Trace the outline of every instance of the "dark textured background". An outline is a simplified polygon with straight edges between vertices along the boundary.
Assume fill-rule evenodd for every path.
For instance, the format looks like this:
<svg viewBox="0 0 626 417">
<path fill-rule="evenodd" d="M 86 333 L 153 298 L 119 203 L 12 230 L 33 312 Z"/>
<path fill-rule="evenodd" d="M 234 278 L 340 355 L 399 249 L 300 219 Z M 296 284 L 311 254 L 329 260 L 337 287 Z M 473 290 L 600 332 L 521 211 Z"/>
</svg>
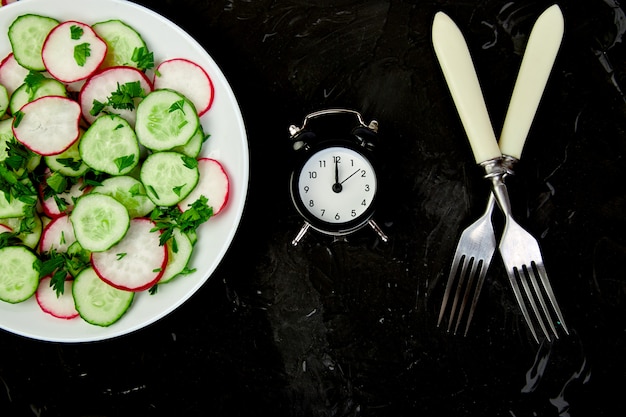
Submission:
<svg viewBox="0 0 626 417">
<path fill-rule="evenodd" d="M 624 7 L 611 0 L 560 1 L 566 24 L 563 44 L 510 190 L 517 220 L 539 238 L 552 283 L 572 334 L 554 343 L 535 344 L 516 307 L 500 260 L 495 257 L 468 337 L 452 336 L 435 325 L 457 236 L 483 209 L 487 189 L 474 160 L 431 47 L 430 28 L 435 11 L 444 10 L 459 24 L 470 45 L 496 132 L 500 129 L 530 27 L 551 1 L 328 1 L 234 0 L 228 1 L 148 0 L 139 1 L 182 26 L 206 48 L 226 75 L 240 103 L 249 136 L 251 171 L 249 199 L 241 228 L 228 255 L 212 279 L 180 309 L 150 327 L 115 340 L 77 345 L 43 343 L 0 331 L 0 417 L 9 416 L 444 416 L 605 416 L 622 407 L 626 386 L 626 245 L 625 126 L 626 50 L 622 42 L 626 24 Z M 311 232 L 296 249 L 289 244 L 302 224 L 289 202 L 287 187 L 291 158 L 287 129 L 311 111 L 333 106 L 353 107 L 380 124 L 384 197 L 375 218 L 391 238 L 383 245 L 371 230 L 363 230 L 344 243 L 337 243 Z"/>
</svg>

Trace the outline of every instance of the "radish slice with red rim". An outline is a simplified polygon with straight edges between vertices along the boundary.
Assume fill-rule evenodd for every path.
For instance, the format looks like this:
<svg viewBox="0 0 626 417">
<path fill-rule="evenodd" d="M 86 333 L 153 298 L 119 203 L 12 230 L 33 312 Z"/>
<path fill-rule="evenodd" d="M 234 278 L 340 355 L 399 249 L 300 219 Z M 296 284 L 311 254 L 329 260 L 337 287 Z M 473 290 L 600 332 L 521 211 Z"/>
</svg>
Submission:
<svg viewBox="0 0 626 417">
<path fill-rule="evenodd" d="M 73 226 L 69 218 L 69 215 L 65 214 L 51 220 L 44 228 L 40 242 L 40 252 L 45 253 L 54 250 L 57 252 L 66 252 L 70 245 L 73 244 L 76 240 Z"/>
<path fill-rule="evenodd" d="M 47 276 L 41 279 L 35 295 L 38 304 L 43 311 L 57 318 L 66 319 L 73 319 L 79 316 L 79 314 L 75 306 L 74 299 L 72 295 L 72 280 L 66 280 L 64 283 L 64 289 L 62 294 L 57 294 L 56 290 L 51 285 L 51 276 Z"/>
<path fill-rule="evenodd" d="M 83 181 L 79 180 L 76 184 L 72 185 L 68 191 L 62 193 L 56 194 L 56 200 L 53 195 L 44 199 L 45 190 L 46 186 L 44 182 L 39 185 L 40 189 L 39 190 L 42 210 L 45 215 L 52 218 L 55 218 L 70 212 L 73 208 L 75 199 L 83 195 L 89 191 L 91 187 L 84 187 Z M 65 204 L 62 210 L 59 206 L 57 200 L 58 200 Z M 49 175 L 48 171 L 45 175 Z"/>
<path fill-rule="evenodd" d="M 199 180 L 197 185 L 188 196 L 177 205 L 181 211 L 185 211 L 201 196 L 205 196 L 208 201 L 208 205 L 213 208 L 213 215 L 219 214 L 226 205 L 229 197 L 229 178 L 222 164 L 214 158 L 200 158 L 198 160 Z"/>
<path fill-rule="evenodd" d="M 192 102 L 200 116 L 207 112 L 210 108 L 213 102 L 214 94 L 214 87 L 211 78 L 201 66 L 187 59 L 181 58 L 176 58 L 164 61 L 156 68 L 153 84 L 155 89 L 160 89 L 165 88 L 175 90 L 182 94 Z"/>
<path fill-rule="evenodd" d="M 20 87 L 24 82 L 25 77 L 29 74 L 29 70 L 21 66 L 16 60 L 13 53 L 9 53 L 2 61 L 0 64 L 0 82 L 7 90 L 10 96 L 18 87 Z"/>
<path fill-rule="evenodd" d="M 45 156 L 58 154 L 68 149 L 79 137 L 79 123 L 81 112 L 80 106 L 74 101 L 68 98 L 59 96 L 45 96 L 24 105 L 20 110 L 21 116 L 14 119 L 13 126 L 13 134 L 18 141 L 37 154 Z"/>
<path fill-rule="evenodd" d="M 54 28 L 48 35 L 43 45 L 42 56 L 44 64 L 48 72 L 55 78 L 66 83 L 71 83 L 85 79 L 95 72 L 103 62 L 107 52 L 107 43 L 101 39 L 89 25 L 76 21 L 65 21 Z"/>
<path fill-rule="evenodd" d="M 142 291 L 151 287 L 162 277 L 167 261 L 167 249 L 165 245 L 160 245 L 160 231 L 152 231 L 156 226 L 154 222 L 146 218 L 136 218 L 131 220 L 130 226 L 123 239 L 108 250 L 101 252 L 92 252 L 91 259 L 94 270 L 101 279 L 110 285 L 118 289 L 130 291 Z"/>
<path fill-rule="evenodd" d="M 139 82 L 141 87 L 146 95 L 153 90 L 152 83 L 144 73 L 133 67 L 120 66 L 118 67 L 111 67 L 95 74 L 87 80 L 80 91 L 79 100 L 83 116 L 88 123 L 93 123 L 100 114 L 107 113 L 111 113 L 118 114 L 129 122 L 133 127 L 135 123 L 135 109 L 115 109 L 109 106 L 105 106 L 100 113 L 94 114 L 91 113 L 94 106 L 94 100 L 103 103 L 107 103 L 110 96 L 121 86 L 128 83 Z M 140 97 L 135 100 L 135 106 L 139 103 Z"/>
</svg>

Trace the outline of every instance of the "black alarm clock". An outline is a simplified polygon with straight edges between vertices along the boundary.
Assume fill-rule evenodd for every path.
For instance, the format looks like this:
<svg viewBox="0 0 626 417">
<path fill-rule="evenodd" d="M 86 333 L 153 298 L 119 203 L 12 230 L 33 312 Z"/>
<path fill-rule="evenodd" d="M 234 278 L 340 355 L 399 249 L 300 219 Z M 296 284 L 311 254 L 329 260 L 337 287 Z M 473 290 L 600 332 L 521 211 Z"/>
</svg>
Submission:
<svg viewBox="0 0 626 417">
<path fill-rule="evenodd" d="M 310 114 L 305 117 L 301 127 L 293 125 L 289 127 L 290 137 L 297 155 L 296 162 L 290 177 L 290 189 L 291 199 L 297 211 L 304 219 L 304 225 L 292 242 L 295 247 L 310 228 L 329 236 L 340 239 L 369 225 L 385 243 L 389 239 L 373 219 L 379 188 L 379 179 L 377 173 L 375 150 L 378 140 L 378 124 L 375 120 L 366 125 L 360 113 L 349 109 L 325 109 Z"/>
</svg>

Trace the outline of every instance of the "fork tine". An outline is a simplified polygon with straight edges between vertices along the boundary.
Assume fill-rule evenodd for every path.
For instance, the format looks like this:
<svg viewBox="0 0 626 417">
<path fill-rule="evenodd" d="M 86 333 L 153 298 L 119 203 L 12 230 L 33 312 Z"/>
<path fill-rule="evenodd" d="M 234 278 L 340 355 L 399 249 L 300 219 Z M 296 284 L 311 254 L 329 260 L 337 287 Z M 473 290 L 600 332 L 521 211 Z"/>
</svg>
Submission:
<svg viewBox="0 0 626 417">
<path fill-rule="evenodd" d="M 443 317 L 452 288 L 454 284 L 455 278 L 461 261 L 463 257 L 460 252 L 460 248 L 457 247 L 453 260 L 445 290 L 444 295 L 440 309 L 437 325 L 439 327 Z"/>
<path fill-rule="evenodd" d="M 518 283 L 517 284 L 516 268 L 507 268 L 506 269 L 513 292 L 516 299 L 519 307 L 522 312 L 524 318 L 528 324 L 528 326 L 536 342 L 539 343 L 539 340 L 535 331 L 527 309 L 521 292 Z"/>
<path fill-rule="evenodd" d="M 447 329 L 448 333 L 450 330 L 456 313 L 460 294 L 462 290 L 467 274 L 467 269 L 469 265 L 473 262 L 473 259 L 468 259 L 467 255 L 463 255 L 464 259 L 459 277 L 459 279 L 455 293 L 454 297 Z"/>
<path fill-rule="evenodd" d="M 518 269 L 521 283 L 528 300 L 536 319 L 548 341 L 551 341 L 550 335 L 545 326 L 540 312 L 538 308 L 534 297 L 531 289 L 526 278 L 528 271 L 525 265 Z M 532 322 L 528 324 L 532 326 Z"/>
<path fill-rule="evenodd" d="M 478 299 L 484 283 L 490 260 L 486 261 L 488 262 L 483 261 L 481 267 L 480 273 L 478 278 L 470 308 L 464 332 L 464 336 L 467 336 L 468 331 L 474 314 Z"/>
<path fill-rule="evenodd" d="M 456 335 L 464 313 L 466 305 L 472 291 L 474 283 L 476 277 L 476 273 L 482 261 L 473 258 L 471 268 L 469 274 L 467 283 L 462 300 L 461 305 L 458 311 L 457 321 L 455 326 L 454 333 Z M 460 288 L 456 291 L 460 293 Z"/>
<path fill-rule="evenodd" d="M 555 312 L 558 319 L 566 334 L 569 335 L 569 331 L 564 320 L 562 313 L 557 302 L 545 269 L 543 262 L 533 262 L 536 268 L 540 278 L 541 282 L 551 304 Z"/>
<path fill-rule="evenodd" d="M 527 268 L 527 271 L 529 279 L 535 292 L 536 297 L 540 304 L 545 317 L 554 335 L 557 339 L 559 338 L 558 334 L 553 322 L 552 317 L 546 304 L 544 295 L 544 291 L 542 291 L 537 280 L 535 272 L 531 264 L 531 266 Z M 540 319 L 539 315 L 537 319 Z"/>
</svg>

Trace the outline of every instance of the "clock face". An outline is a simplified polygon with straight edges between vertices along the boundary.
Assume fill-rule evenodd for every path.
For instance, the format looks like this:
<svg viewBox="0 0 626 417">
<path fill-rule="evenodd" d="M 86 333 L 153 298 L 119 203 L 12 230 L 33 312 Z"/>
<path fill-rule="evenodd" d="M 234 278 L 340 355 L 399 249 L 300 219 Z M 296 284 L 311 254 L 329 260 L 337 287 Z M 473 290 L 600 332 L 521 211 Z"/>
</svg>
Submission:
<svg viewBox="0 0 626 417">
<path fill-rule="evenodd" d="M 296 203 L 305 217 L 317 219 L 321 222 L 336 226 L 350 224 L 360 224 L 367 220 L 372 210 L 372 204 L 375 198 L 377 189 L 377 180 L 375 171 L 369 160 L 361 153 L 353 149 L 341 146 L 333 146 L 318 151 L 310 156 L 306 161 L 299 172 L 296 171 L 293 186 L 297 188 L 292 190 Z"/>
</svg>

